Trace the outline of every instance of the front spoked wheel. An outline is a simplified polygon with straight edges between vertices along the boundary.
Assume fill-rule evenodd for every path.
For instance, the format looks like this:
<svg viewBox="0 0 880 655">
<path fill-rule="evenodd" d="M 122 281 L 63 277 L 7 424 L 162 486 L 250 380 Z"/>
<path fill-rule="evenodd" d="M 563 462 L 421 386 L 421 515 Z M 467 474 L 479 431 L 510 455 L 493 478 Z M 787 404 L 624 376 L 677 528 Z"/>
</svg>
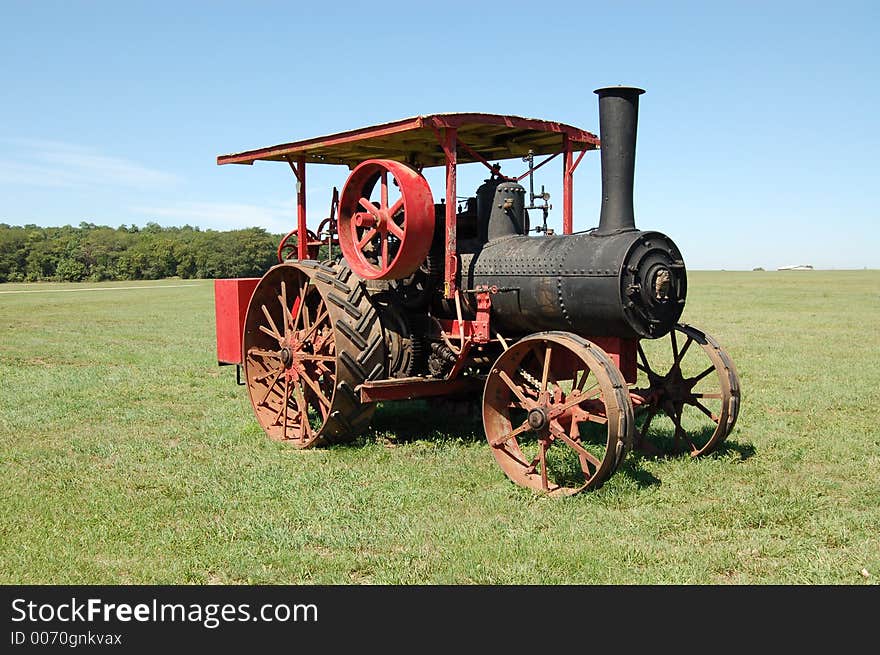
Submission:
<svg viewBox="0 0 880 655">
<path fill-rule="evenodd" d="M 508 477 L 516 483 L 550 495 L 570 495 L 584 490 L 597 488 L 610 477 L 622 460 L 632 436 L 633 411 L 622 375 L 606 353 L 597 346 L 573 334 L 561 332 L 543 332 L 524 338 L 498 357 L 486 381 L 483 399 L 483 422 L 486 435 L 496 461 Z"/>
<path fill-rule="evenodd" d="M 655 342 L 643 341 L 638 346 L 639 381 L 631 392 L 636 410 L 636 446 L 650 454 L 672 454 L 686 452 L 695 457 L 715 451 L 731 432 L 737 420 L 740 403 L 740 381 L 731 358 L 711 336 L 689 325 L 677 324 L 669 334 L 669 339 L 660 339 Z"/>
</svg>

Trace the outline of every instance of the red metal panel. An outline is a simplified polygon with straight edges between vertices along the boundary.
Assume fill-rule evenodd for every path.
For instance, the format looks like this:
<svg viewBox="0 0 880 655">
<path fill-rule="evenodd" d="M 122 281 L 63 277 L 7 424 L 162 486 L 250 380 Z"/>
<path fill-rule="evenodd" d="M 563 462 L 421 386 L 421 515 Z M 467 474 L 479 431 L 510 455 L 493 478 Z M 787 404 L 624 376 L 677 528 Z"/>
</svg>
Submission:
<svg viewBox="0 0 880 655">
<path fill-rule="evenodd" d="M 218 364 L 241 364 L 241 353 L 244 321 L 250 299 L 255 287 L 261 278 L 237 278 L 233 279 L 214 279 L 215 318 Z"/>
<path fill-rule="evenodd" d="M 627 383 L 634 384 L 637 380 L 637 352 L 638 340 L 634 339 L 626 339 L 615 337 L 588 337 L 588 339 L 607 352 L 608 354 L 623 374 L 624 378 Z"/>
</svg>

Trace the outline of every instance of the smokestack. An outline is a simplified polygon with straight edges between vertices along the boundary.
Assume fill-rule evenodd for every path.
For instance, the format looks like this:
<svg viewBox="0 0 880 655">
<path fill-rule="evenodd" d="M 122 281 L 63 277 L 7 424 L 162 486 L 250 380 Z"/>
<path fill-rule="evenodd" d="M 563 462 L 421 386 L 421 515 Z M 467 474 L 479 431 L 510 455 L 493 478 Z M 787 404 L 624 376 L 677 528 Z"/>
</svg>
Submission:
<svg viewBox="0 0 880 655">
<path fill-rule="evenodd" d="M 598 89 L 594 91 L 599 97 L 599 115 L 601 148 L 602 202 L 598 229 L 593 234 L 600 236 L 635 230 L 633 203 L 633 185 L 639 96 L 646 91 L 635 87 L 613 86 Z"/>
</svg>

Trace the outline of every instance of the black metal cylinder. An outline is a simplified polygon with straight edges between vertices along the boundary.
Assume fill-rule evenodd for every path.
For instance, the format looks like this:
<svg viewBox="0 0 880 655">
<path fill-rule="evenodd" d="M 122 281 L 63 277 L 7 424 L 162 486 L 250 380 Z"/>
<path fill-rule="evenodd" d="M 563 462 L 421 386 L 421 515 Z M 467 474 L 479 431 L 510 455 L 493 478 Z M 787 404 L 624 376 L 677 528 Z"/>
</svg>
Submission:
<svg viewBox="0 0 880 655">
<path fill-rule="evenodd" d="M 535 237 L 522 236 L 491 241 L 471 259 L 462 258 L 464 283 L 469 288 L 496 286 L 500 290 L 491 297 L 493 322 L 501 331 L 512 335 L 527 334 L 541 330 L 567 330 L 583 336 L 613 336 L 625 338 L 655 338 L 666 334 L 681 316 L 686 296 L 686 273 L 681 254 L 671 239 L 658 232 L 633 231 L 600 237 L 593 232 L 561 236 Z"/>
<path fill-rule="evenodd" d="M 633 190 L 639 97 L 645 90 L 633 87 L 615 86 L 601 88 L 594 91 L 599 97 L 600 146 L 602 190 L 602 199 L 599 226 L 593 235 L 602 236 L 635 230 L 633 202 Z"/>
<path fill-rule="evenodd" d="M 509 236 L 522 235 L 526 233 L 525 222 L 525 188 L 515 182 L 506 181 L 496 187 L 487 227 L 487 237 L 489 241 Z"/>
</svg>

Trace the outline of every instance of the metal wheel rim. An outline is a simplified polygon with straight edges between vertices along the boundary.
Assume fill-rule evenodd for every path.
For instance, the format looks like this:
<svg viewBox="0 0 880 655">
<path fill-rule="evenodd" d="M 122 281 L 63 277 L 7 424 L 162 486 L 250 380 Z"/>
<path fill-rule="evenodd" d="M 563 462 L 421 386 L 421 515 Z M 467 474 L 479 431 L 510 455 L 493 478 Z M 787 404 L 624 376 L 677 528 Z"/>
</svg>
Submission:
<svg viewBox="0 0 880 655">
<path fill-rule="evenodd" d="M 622 376 L 605 352 L 588 341 L 567 333 L 545 332 L 525 338 L 503 353 L 494 364 L 485 384 L 483 399 L 483 421 L 486 435 L 496 461 L 508 477 L 517 484 L 553 496 L 569 495 L 601 486 L 613 473 L 622 460 L 632 435 L 632 408 Z M 549 453 L 552 446 L 565 447 L 574 454 L 559 462 L 559 471 Z M 521 442 L 530 436 L 536 440 L 536 446 L 524 450 Z M 600 425 L 588 436 L 583 429 L 584 422 Z M 519 421 L 524 411 L 528 414 L 524 422 Z M 536 410 L 541 410 L 535 421 L 531 422 Z M 571 457 L 577 458 L 577 465 L 571 466 Z M 520 414 L 513 419 L 512 410 Z"/>
<path fill-rule="evenodd" d="M 244 376 L 252 406 L 259 422 L 269 437 L 275 440 L 288 442 L 298 448 L 309 448 L 318 440 L 333 406 L 337 368 L 335 335 L 326 300 L 321 292 L 302 271 L 290 266 L 277 266 L 267 273 L 255 289 L 247 316 L 243 347 Z"/>
<path fill-rule="evenodd" d="M 637 401 L 637 441 L 649 452 L 659 454 L 665 452 L 654 443 L 658 440 L 650 435 L 653 420 L 662 413 L 672 421 L 673 439 L 672 452 L 687 451 L 693 458 L 713 453 L 731 433 L 738 417 L 741 390 L 738 374 L 730 357 L 712 337 L 698 329 L 686 324 L 676 324 L 669 337 L 673 358 L 670 367 L 653 367 L 640 343 L 638 350 L 638 368 L 649 380 L 648 386 L 633 390 L 633 395 Z M 683 366 L 685 357 L 694 352 L 702 352 L 709 363 L 693 375 L 675 371 L 677 361 L 679 369 L 691 367 Z M 684 389 L 694 378 L 698 378 L 689 392 Z M 700 428 L 697 419 L 702 413 L 705 427 Z M 694 351 L 694 344 L 699 345 L 699 351 Z M 712 424 L 711 434 L 707 434 Z"/>
</svg>

